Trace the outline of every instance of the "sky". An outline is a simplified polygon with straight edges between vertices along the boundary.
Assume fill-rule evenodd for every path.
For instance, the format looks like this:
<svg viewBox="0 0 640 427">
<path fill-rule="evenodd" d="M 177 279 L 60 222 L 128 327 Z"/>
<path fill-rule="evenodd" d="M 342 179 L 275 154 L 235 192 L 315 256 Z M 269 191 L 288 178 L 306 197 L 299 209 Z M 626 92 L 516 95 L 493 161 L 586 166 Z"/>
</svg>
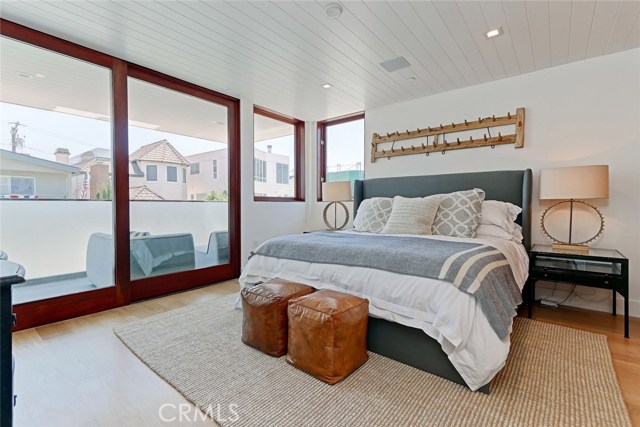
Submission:
<svg viewBox="0 0 640 427">
<path fill-rule="evenodd" d="M 18 152 L 49 160 L 55 160 L 54 152 L 58 148 L 68 148 L 72 157 L 94 148 L 111 148 L 111 125 L 107 121 L 6 103 L 0 103 L 0 148 L 11 151 L 11 123 L 18 121 L 25 126 L 20 126 L 18 134 L 25 139 L 24 148 L 19 148 Z M 364 161 L 364 131 L 363 120 L 328 127 L 328 135 L 329 143 L 327 148 L 329 171 L 335 171 L 337 164 L 350 165 Z M 140 127 L 129 126 L 129 153 L 144 145 L 161 140 L 166 138 L 183 156 L 209 151 L 226 148 L 226 144 L 209 140 L 164 132 Z M 272 153 L 287 155 L 290 159 L 290 169 L 293 173 L 293 158 L 294 152 L 293 135 L 257 142 L 255 148 L 267 151 L 267 145 L 272 145 Z"/>
<path fill-rule="evenodd" d="M 110 122 L 63 113 L 4 103 L 0 103 L 0 148 L 11 151 L 11 144 L 10 123 L 18 121 L 26 126 L 19 127 L 19 135 L 25 136 L 25 148 L 17 150 L 22 153 L 49 160 L 55 160 L 54 151 L 58 148 L 68 148 L 72 157 L 94 148 L 104 148 L 109 149 L 111 144 L 111 126 Z M 161 140 L 166 139 L 184 156 L 218 149 L 226 148 L 226 144 L 213 141 L 131 126 L 129 130 L 129 151 L 132 152 L 144 145 Z"/>
</svg>

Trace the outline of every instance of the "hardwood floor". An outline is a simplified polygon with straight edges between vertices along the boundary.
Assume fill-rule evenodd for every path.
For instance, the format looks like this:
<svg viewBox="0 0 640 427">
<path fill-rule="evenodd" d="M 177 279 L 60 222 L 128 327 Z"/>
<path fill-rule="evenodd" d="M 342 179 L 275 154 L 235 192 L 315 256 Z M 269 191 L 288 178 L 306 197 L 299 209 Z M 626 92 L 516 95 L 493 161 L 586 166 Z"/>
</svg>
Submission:
<svg viewBox="0 0 640 427">
<path fill-rule="evenodd" d="M 15 388 L 18 395 L 18 404 L 15 410 L 14 427 L 45 426 L 49 427 L 100 426 L 116 427 L 135 426 L 216 426 L 212 420 L 206 419 L 174 389 L 155 374 L 124 346 L 112 331 L 113 327 L 187 305 L 207 301 L 238 291 L 237 280 L 148 301 L 79 318 L 14 333 L 13 342 L 17 362 Z M 622 391 L 634 425 L 640 425 L 640 324 L 640 319 L 631 318 L 631 339 L 624 339 L 622 316 L 614 317 L 605 313 L 563 307 L 559 309 L 535 307 L 534 319 L 551 322 L 607 335 L 614 365 Z M 178 414 L 182 408 L 184 415 L 180 421 Z"/>
</svg>

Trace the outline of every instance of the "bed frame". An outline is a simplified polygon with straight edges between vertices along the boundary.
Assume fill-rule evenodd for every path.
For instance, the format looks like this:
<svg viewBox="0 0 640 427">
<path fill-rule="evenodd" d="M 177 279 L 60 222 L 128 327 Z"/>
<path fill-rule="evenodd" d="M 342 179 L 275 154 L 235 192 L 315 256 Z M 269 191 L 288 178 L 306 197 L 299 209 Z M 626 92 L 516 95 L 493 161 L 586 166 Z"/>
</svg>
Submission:
<svg viewBox="0 0 640 427">
<path fill-rule="evenodd" d="M 517 171 L 499 171 L 385 178 L 362 180 L 356 180 L 354 184 L 354 214 L 364 199 L 375 197 L 393 197 L 397 195 L 408 197 L 420 197 L 481 187 L 485 192 L 485 199 L 509 202 L 522 208 L 522 212 L 516 221 L 523 228 L 524 246 L 529 252 L 531 243 L 531 209 L 532 171 L 528 169 Z M 453 366 L 437 341 L 425 334 L 422 330 L 377 318 L 369 317 L 368 338 L 368 350 L 466 386 L 465 382 Z M 478 390 L 488 394 L 490 390 L 490 383 Z"/>
</svg>

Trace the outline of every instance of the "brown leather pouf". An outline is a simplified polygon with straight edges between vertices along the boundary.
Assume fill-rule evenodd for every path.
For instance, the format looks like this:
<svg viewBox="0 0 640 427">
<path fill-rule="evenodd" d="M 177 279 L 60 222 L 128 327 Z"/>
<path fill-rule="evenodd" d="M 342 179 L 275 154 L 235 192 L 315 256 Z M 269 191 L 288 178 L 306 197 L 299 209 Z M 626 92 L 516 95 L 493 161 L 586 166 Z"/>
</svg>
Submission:
<svg viewBox="0 0 640 427">
<path fill-rule="evenodd" d="M 243 312 L 242 342 L 272 356 L 279 357 L 287 353 L 288 333 L 288 323 L 287 312 L 288 302 L 291 298 L 295 298 L 312 293 L 314 288 L 301 284 L 277 278 L 249 288 L 245 288 L 241 291 Z"/>
<path fill-rule="evenodd" d="M 289 325 L 289 342 L 286 360 L 296 367 L 329 384 L 334 384 L 345 378 L 363 364 L 368 359 L 366 342 L 368 313 L 368 300 L 331 290 L 322 290 L 306 296 L 290 300 L 288 309 Z"/>
</svg>

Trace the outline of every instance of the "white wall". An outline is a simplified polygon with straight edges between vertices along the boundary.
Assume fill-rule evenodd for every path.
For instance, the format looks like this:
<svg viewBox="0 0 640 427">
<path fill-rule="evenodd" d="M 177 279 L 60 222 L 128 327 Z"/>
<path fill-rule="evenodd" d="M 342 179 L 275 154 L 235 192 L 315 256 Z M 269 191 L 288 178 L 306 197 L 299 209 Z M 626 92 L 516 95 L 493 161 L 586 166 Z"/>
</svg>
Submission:
<svg viewBox="0 0 640 427">
<path fill-rule="evenodd" d="M 538 222 L 544 206 L 537 201 L 539 172 L 541 168 L 575 165 L 610 164 L 610 198 L 594 201 L 604 214 L 606 221 L 604 236 L 592 246 L 618 249 L 630 259 L 631 314 L 640 316 L 640 201 L 640 48 L 612 55 L 601 57 L 437 95 L 366 111 L 365 130 L 366 178 L 529 168 L 534 170 L 533 215 L 533 243 L 549 243 L 542 233 Z M 526 107 L 524 149 L 514 149 L 512 145 L 449 152 L 445 155 L 417 155 L 378 160 L 371 164 L 369 146 L 373 132 L 381 134 L 442 123 L 514 112 L 517 107 Z M 568 304 L 610 311 L 610 291 L 579 287 L 576 292 L 581 296 L 569 298 Z M 556 292 L 556 296 L 565 296 L 566 292 Z"/>
</svg>

